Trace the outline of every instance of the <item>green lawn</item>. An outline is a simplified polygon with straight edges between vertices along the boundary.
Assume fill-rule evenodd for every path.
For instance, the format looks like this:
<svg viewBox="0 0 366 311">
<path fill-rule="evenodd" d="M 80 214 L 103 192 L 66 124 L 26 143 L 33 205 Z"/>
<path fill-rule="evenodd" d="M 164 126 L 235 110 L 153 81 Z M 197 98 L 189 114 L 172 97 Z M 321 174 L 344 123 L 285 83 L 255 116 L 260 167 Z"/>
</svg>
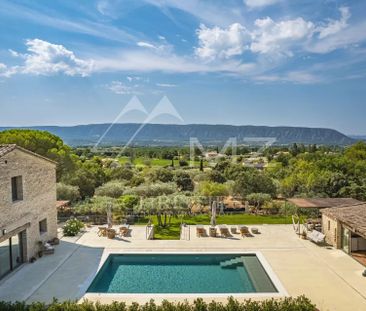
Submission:
<svg viewBox="0 0 366 311">
<path fill-rule="evenodd" d="M 152 220 L 156 227 L 155 232 L 155 239 L 166 240 L 175 240 L 179 239 L 180 235 L 180 226 L 182 222 L 191 225 L 199 224 L 206 225 L 210 223 L 210 215 L 200 215 L 198 216 L 187 216 L 182 218 L 172 218 L 170 225 L 164 228 L 157 226 L 157 221 L 156 216 L 152 217 Z M 217 224 L 235 225 L 244 224 L 242 225 L 275 224 L 291 224 L 292 220 L 291 216 L 286 217 L 284 216 L 260 216 L 244 214 L 239 214 L 237 215 L 225 215 L 217 217 Z M 142 224 L 147 224 L 147 219 L 138 222 Z"/>
</svg>

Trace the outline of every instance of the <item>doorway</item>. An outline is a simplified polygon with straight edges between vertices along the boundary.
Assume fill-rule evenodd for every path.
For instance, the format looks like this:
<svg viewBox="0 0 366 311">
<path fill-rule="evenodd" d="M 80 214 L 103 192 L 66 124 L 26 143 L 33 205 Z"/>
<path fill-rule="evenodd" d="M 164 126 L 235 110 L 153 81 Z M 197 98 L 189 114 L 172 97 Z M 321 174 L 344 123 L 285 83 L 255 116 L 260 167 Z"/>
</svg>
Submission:
<svg viewBox="0 0 366 311">
<path fill-rule="evenodd" d="M 19 266 L 24 262 L 24 250 L 23 246 L 25 235 L 25 231 L 23 231 L 1 242 L 0 243 L 0 279 L 15 269 Z"/>
</svg>

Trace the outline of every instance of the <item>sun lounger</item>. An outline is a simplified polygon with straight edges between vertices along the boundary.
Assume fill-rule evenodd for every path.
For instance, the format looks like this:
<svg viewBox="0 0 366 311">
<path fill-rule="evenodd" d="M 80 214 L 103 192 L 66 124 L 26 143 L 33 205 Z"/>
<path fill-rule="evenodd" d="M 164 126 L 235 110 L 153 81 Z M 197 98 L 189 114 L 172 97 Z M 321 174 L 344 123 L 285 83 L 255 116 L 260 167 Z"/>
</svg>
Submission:
<svg viewBox="0 0 366 311">
<path fill-rule="evenodd" d="M 216 227 L 210 227 L 209 229 L 209 233 L 210 237 L 216 237 L 217 236 L 217 232 Z"/>
<path fill-rule="evenodd" d="M 129 230 L 129 225 L 124 225 L 120 227 L 119 230 L 119 234 L 121 237 L 125 237 L 128 234 Z"/>
<path fill-rule="evenodd" d="M 229 229 L 224 225 L 219 225 L 221 226 L 217 226 L 219 227 L 220 235 L 224 237 L 229 237 L 230 235 Z"/>
<path fill-rule="evenodd" d="M 203 226 L 199 225 L 197 226 L 196 227 L 196 231 L 197 237 L 202 237 L 206 235 L 206 231 Z"/>
<path fill-rule="evenodd" d="M 318 231 L 314 230 L 307 234 L 307 238 L 311 241 L 317 244 L 321 244 L 325 242 L 325 235 Z"/>
<path fill-rule="evenodd" d="M 106 237 L 107 235 L 107 228 L 105 227 L 98 227 L 98 236 L 103 237 L 101 236 Z"/>
<path fill-rule="evenodd" d="M 244 226 L 239 226 L 239 230 L 242 237 L 248 236 L 252 236 L 251 235 L 249 231 L 248 227 Z"/>
</svg>

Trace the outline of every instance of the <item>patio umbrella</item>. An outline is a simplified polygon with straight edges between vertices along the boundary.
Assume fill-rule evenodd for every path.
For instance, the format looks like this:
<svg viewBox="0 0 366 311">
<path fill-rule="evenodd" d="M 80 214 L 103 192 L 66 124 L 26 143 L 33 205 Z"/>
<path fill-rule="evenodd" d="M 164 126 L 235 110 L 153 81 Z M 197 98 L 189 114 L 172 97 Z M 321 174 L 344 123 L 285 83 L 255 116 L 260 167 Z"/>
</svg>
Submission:
<svg viewBox="0 0 366 311">
<path fill-rule="evenodd" d="M 107 222 L 108 228 L 111 228 L 113 224 L 112 217 L 112 209 L 111 204 L 108 204 L 107 211 Z"/>
<path fill-rule="evenodd" d="M 211 221 L 210 223 L 212 227 L 215 227 L 216 225 L 216 218 L 217 202 L 215 201 L 214 200 L 212 204 L 211 215 Z"/>
</svg>

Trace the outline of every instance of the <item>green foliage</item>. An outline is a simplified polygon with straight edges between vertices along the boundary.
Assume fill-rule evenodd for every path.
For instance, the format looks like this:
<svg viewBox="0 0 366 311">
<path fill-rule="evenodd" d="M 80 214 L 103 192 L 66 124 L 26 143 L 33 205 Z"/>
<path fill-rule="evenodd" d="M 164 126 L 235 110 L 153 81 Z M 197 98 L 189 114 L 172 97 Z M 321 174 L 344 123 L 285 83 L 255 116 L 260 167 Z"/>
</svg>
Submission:
<svg viewBox="0 0 366 311">
<path fill-rule="evenodd" d="M 280 207 L 279 211 L 279 215 L 286 216 L 290 216 L 298 214 L 299 211 L 296 205 L 293 204 L 288 202 L 284 202 Z"/>
<path fill-rule="evenodd" d="M 248 199 L 249 204 L 253 205 L 257 208 L 261 208 L 265 203 L 271 201 L 271 197 L 269 194 L 263 193 L 252 193 L 246 196 L 247 201 Z"/>
<path fill-rule="evenodd" d="M 189 165 L 188 161 L 181 159 L 183 160 L 179 160 L 179 166 L 182 167 L 187 167 Z"/>
<path fill-rule="evenodd" d="M 61 176 L 66 173 L 74 170 L 75 166 L 75 159 L 71 153 L 71 148 L 64 144 L 62 140 L 57 136 L 45 131 L 30 130 L 22 129 L 13 129 L 0 132 L 0 144 L 16 144 L 19 146 L 43 156 L 48 158 L 57 162 L 57 179 L 60 180 Z"/>
<path fill-rule="evenodd" d="M 129 183 L 130 186 L 132 187 L 136 187 L 144 183 L 145 181 L 145 179 L 141 176 L 136 176 L 136 175 L 132 177 Z"/>
<path fill-rule="evenodd" d="M 7 311 L 102 311 L 190 311 L 317 311 L 316 307 L 309 299 L 303 296 L 292 298 L 273 299 L 258 301 L 247 300 L 240 302 L 231 297 L 224 303 L 213 301 L 207 304 L 203 299 L 197 298 L 192 304 L 187 301 L 181 302 L 170 302 L 166 300 L 162 301 L 159 306 L 152 300 L 145 304 L 132 303 L 130 306 L 123 302 L 116 302 L 106 305 L 99 303 L 95 303 L 85 300 L 80 303 L 67 301 L 63 302 L 54 301 L 50 304 L 35 302 L 27 305 L 23 302 L 0 302 L 0 310 Z"/>
<path fill-rule="evenodd" d="M 78 168 L 74 172 L 67 174 L 62 177 L 62 182 L 73 185 L 78 187 L 80 194 L 82 198 L 91 197 L 94 195 L 95 189 L 103 184 L 108 180 L 102 161 L 97 156 L 92 159 L 84 162 L 78 161 Z"/>
<path fill-rule="evenodd" d="M 123 195 L 120 199 L 120 201 L 122 205 L 125 209 L 132 209 L 136 208 L 136 207 L 139 203 L 139 197 L 138 197 L 134 195 Z"/>
<path fill-rule="evenodd" d="M 126 189 L 124 193 L 125 194 L 129 194 L 138 196 L 143 197 L 155 197 L 163 195 L 167 195 L 175 193 L 177 191 L 177 187 L 175 183 L 156 183 L 152 184 L 146 185 L 141 185 L 137 187 L 131 188 Z"/>
<path fill-rule="evenodd" d="M 62 183 L 57 183 L 57 200 L 65 200 L 69 201 L 74 202 L 80 199 L 80 197 L 79 188 L 75 186 L 69 185 Z"/>
<path fill-rule="evenodd" d="M 208 175 L 208 177 L 211 182 L 220 183 L 225 183 L 226 181 L 226 179 L 223 174 L 216 170 L 212 170 Z"/>
<path fill-rule="evenodd" d="M 96 189 L 95 194 L 98 196 L 104 196 L 114 198 L 118 198 L 122 196 L 124 192 L 125 186 L 124 182 L 116 181 L 115 180 L 113 181 L 108 182 L 101 186 Z"/>
<path fill-rule="evenodd" d="M 194 184 L 190 176 L 187 172 L 183 171 L 177 171 L 174 176 L 174 181 L 176 182 L 177 186 L 180 191 L 193 191 L 194 189 Z"/>
<path fill-rule="evenodd" d="M 84 226 L 84 224 L 80 221 L 76 219 L 69 219 L 65 224 L 63 228 L 63 232 L 65 236 L 76 236 Z"/>
<path fill-rule="evenodd" d="M 254 169 L 247 169 L 240 174 L 235 181 L 233 189 L 234 193 L 241 195 L 244 198 L 253 193 L 263 193 L 268 194 L 272 197 L 275 197 L 276 193 L 276 186 L 272 179 L 266 173 L 258 171 Z"/>
<path fill-rule="evenodd" d="M 141 213 L 145 213 L 149 215 L 156 215 L 158 222 L 158 226 L 165 227 L 169 225 L 172 217 L 179 215 L 187 214 L 190 209 L 191 201 L 190 197 L 181 194 L 179 195 L 163 195 L 156 197 L 152 197 L 141 200 L 139 205 L 136 208 L 136 212 Z"/>
<path fill-rule="evenodd" d="M 217 197 L 224 196 L 228 194 L 228 190 L 226 185 L 212 182 L 202 182 L 200 185 L 200 189 L 199 189 L 201 194 L 208 197 Z"/>
<path fill-rule="evenodd" d="M 161 182 L 165 183 L 173 181 L 173 176 L 174 178 L 173 171 L 172 173 L 171 169 L 161 168 L 157 168 L 155 169 L 149 170 L 148 174 L 147 175 L 150 181 L 155 182 Z"/>
<path fill-rule="evenodd" d="M 75 211 L 81 214 L 87 214 L 91 213 L 106 214 L 109 209 L 114 212 L 122 212 L 124 211 L 124 207 L 120 199 L 112 198 L 114 197 L 102 196 L 96 196 L 91 199 L 75 206 Z"/>
<path fill-rule="evenodd" d="M 122 167 L 115 168 L 111 170 L 110 177 L 111 179 L 122 180 L 131 180 L 134 175 L 132 170 L 128 168 L 124 167 L 120 166 Z"/>
</svg>

